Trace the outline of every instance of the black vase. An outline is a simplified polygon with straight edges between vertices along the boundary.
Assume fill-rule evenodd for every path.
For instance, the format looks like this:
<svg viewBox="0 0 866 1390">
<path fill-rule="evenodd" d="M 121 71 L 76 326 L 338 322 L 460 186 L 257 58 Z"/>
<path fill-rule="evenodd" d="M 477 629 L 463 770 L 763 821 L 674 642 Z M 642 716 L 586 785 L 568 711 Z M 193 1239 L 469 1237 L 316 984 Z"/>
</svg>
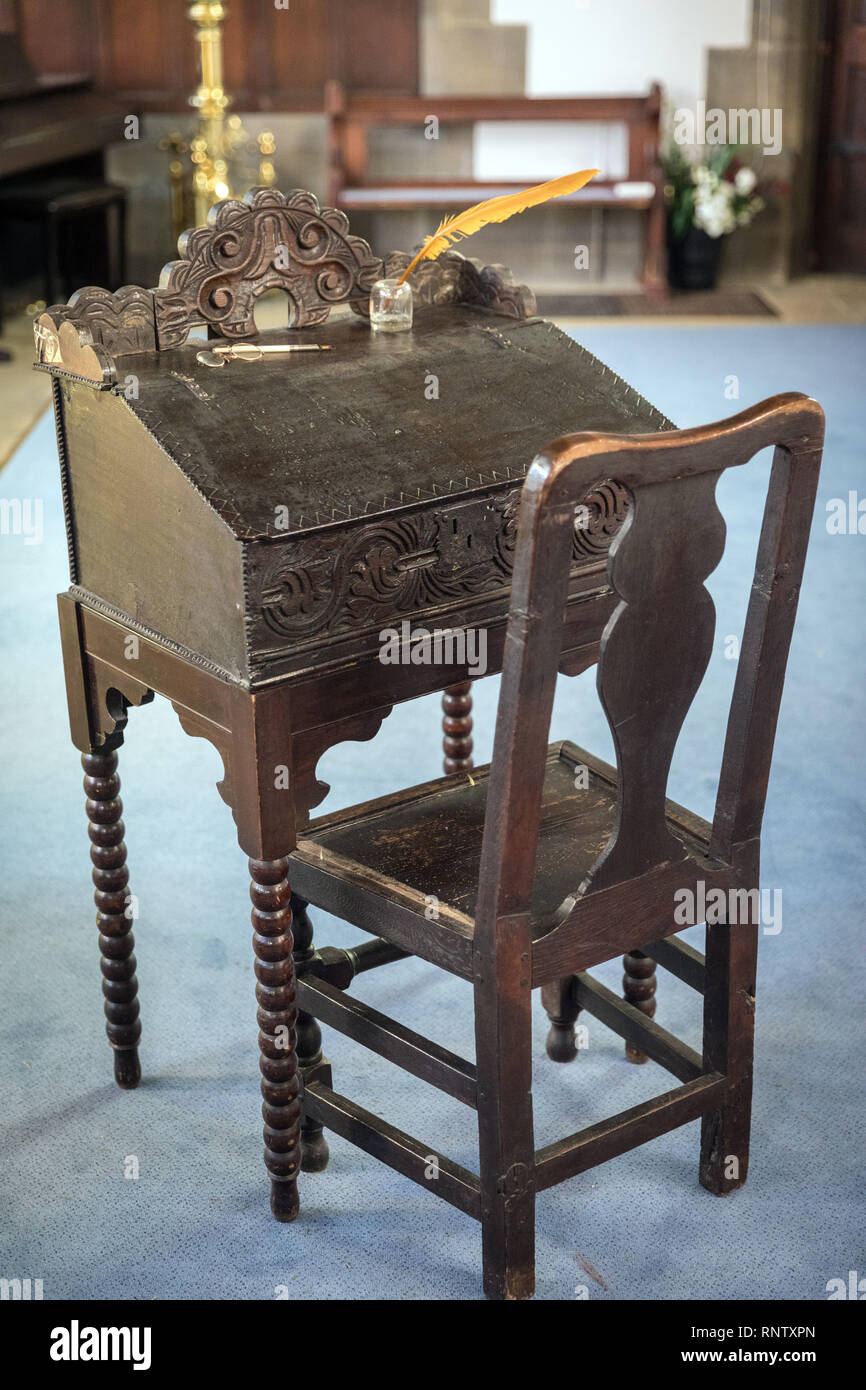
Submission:
<svg viewBox="0 0 866 1390">
<path fill-rule="evenodd" d="M 722 251 L 723 237 L 712 238 L 702 229 L 692 227 L 681 240 L 670 238 L 668 245 L 668 275 L 670 286 L 684 290 L 706 290 L 715 288 Z"/>
</svg>

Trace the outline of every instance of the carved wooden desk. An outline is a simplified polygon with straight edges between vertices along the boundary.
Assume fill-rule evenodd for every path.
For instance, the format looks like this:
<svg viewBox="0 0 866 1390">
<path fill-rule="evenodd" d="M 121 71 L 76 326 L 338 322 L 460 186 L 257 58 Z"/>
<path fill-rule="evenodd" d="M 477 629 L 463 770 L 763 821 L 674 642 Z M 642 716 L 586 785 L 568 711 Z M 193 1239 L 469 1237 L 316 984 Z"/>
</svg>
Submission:
<svg viewBox="0 0 866 1390">
<path fill-rule="evenodd" d="M 58 598 L 72 736 L 84 756 L 108 1032 L 120 1085 L 137 1085 L 140 1028 L 116 759 L 130 709 L 159 694 L 170 700 L 186 732 L 211 740 L 224 762 L 220 793 L 231 809 L 251 870 L 266 1158 L 275 1215 L 289 1220 L 297 1209 L 299 1078 L 329 1077 L 316 1021 L 296 1011 L 287 857 L 327 787 L 315 778 L 318 758 L 340 740 L 370 739 L 395 703 L 468 680 L 467 664 L 412 664 L 382 664 L 380 634 L 385 628 L 485 629 L 489 673 L 501 668 L 518 495 L 532 456 L 554 437 L 577 428 L 636 433 L 670 428 L 670 422 L 552 324 L 524 316 L 532 297 L 494 272 L 450 254 L 416 286 L 416 326 L 410 335 L 375 335 L 359 312 L 325 321 L 331 302 L 362 301 L 383 265 L 348 232 L 341 214 L 320 210 L 308 194 L 284 196 L 269 190 L 217 210 L 212 228 L 196 230 L 157 290 L 87 291 L 37 321 L 41 366 L 52 374 L 69 541 L 71 588 Z M 613 482 L 589 497 L 577 528 L 561 670 L 574 674 L 592 663 L 613 602 L 603 571 L 609 540 L 624 518 L 628 496 Z M 184 342 L 189 326 L 203 321 L 227 338 L 250 335 L 254 295 L 276 284 L 287 290 L 296 324 L 290 340 L 329 343 L 333 350 L 210 369 L 195 360 L 201 342 Z M 294 963 L 348 982 L 355 971 L 394 957 L 371 943 L 369 951 L 315 953 L 306 904 L 295 898 Z M 303 1134 L 304 1168 L 323 1168 L 328 1153 L 319 1126 L 307 1121 Z M 274 247 L 295 248 L 288 271 L 272 272 Z"/>
</svg>

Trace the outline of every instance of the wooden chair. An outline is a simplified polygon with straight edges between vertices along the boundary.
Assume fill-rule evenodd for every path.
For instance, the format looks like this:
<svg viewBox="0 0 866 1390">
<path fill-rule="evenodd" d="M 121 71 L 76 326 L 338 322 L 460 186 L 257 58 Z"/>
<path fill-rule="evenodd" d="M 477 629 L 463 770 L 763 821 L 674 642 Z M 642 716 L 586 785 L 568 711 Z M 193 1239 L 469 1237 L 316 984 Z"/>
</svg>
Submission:
<svg viewBox="0 0 866 1390">
<path fill-rule="evenodd" d="M 700 1182 L 720 1196 L 744 1184 L 748 1165 L 755 986 L 760 833 L 778 711 L 817 485 L 823 434 L 822 409 L 807 396 L 780 395 L 719 425 L 634 437 L 584 433 L 560 438 L 535 459 L 523 488 L 511 605 L 492 763 L 468 778 L 461 773 L 316 820 L 290 860 L 293 886 L 308 901 L 382 937 L 378 952 L 412 953 L 474 983 L 477 1061 L 474 1066 L 351 998 L 312 960 L 297 983 L 300 1008 L 469 1105 L 478 1112 L 480 1177 L 442 1157 L 432 1181 L 429 1144 L 417 1141 L 330 1089 L 330 1069 L 306 1079 L 303 1103 L 306 1120 L 329 1127 L 481 1221 L 485 1292 L 491 1298 L 526 1299 L 534 1292 L 534 1194 L 702 1115 Z M 704 583 L 724 551 L 725 525 L 714 500 L 721 472 L 776 444 L 712 825 L 665 799 L 670 762 L 683 721 L 706 670 L 714 641 L 715 612 Z M 534 1149 L 531 1088 L 531 992 L 539 986 L 570 992 L 576 1004 L 639 1047 L 682 1082 L 673 1090 L 542 1149 Z M 570 743 L 547 745 L 566 597 L 575 507 L 601 479 L 625 484 L 633 499 L 628 520 L 610 550 L 609 579 L 620 600 L 601 641 L 596 684 L 617 747 L 617 771 Z M 616 953 L 651 945 L 653 957 L 704 995 L 703 1056 L 698 1054 L 584 973 Z M 686 889 L 693 905 L 710 900 L 705 959 L 672 934 L 702 916 L 674 919 Z"/>
</svg>

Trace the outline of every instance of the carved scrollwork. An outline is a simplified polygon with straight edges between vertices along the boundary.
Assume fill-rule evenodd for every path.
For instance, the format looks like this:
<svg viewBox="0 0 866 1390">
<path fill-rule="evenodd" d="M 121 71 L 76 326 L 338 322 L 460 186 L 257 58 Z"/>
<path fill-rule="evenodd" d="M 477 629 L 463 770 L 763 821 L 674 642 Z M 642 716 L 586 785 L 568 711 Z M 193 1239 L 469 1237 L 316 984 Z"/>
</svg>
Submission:
<svg viewBox="0 0 866 1390">
<path fill-rule="evenodd" d="M 508 268 L 502 265 L 484 266 L 479 260 L 468 258 L 455 251 L 446 251 L 436 259 L 421 261 L 409 277 L 416 306 L 422 307 L 458 303 L 477 305 L 520 320 L 536 313 L 536 298 L 527 286 L 517 284 Z M 386 256 L 385 271 L 386 276 L 400 276 L 412 259 L 408 253 L 396 251 Z"/>
<path fill-rule="evenodd" d="M 623 486 L 615 481 L 606 481 L 586 497 L 576 510 L 573 554 L 576 561 L 602 558 L 607 552 L 613 538 L 624 523 L 630 503 L 629 493 Z"/>
<path fill-rule="evenodd" d="M 377 522 L 352 531 L 309 536 L 296 543 L 279 543 L 260 549 L 252 556 L 249 577 L 251 598 L 262 619 L 264 643 L 268 634 L 297 642 L 328 632 L 335 637 L 381 626 L 421 608 L 492 595 L 511 584 L 521 489 L 514 488 L 493 501 L 486 498 L 444 505 Z M 576 566 L 604 558 L 612 538 L 624 522 L 629 503 L 628 492 L 615 482 L 607 482 L 590 494 L 576 516 L 573 552 Z"/>
<path fill-rule="evenodd" d="M 73 294 L 66 305 L 53 305 L 35 319 L 34 332 L 37 363 L 101 385 L 110 385 L 117 379 L 113 357 L 154 348 L 156 344 L 153 293 L 136 286 L 124 286 L 115 293 L 90 285 Z"/>
<path fill-rule="evenodd" d="M 586 497 L 576 510 L 572 554 L 576 565 L 605 558 L 613 538 L 621 528 L 626 518 L 630 503 L 629 492 L 616 481 L 609 480 L 601 484 Z M 516 493 L 509 500 L 504 511 L 504 525 L 496 539 L 503 561 L 510 571 L 513 567 L 520 493 Z"/>
<path fill-rule="evenodd" d="M 408 253 L 394 252 L 385 261 L 375 256 L 367 242 L 349 232 L 348 217 L 340 210 L 321 207 L 313 194 L 299 189 L 285 195 L 274 188 L 253 188 L 242 201 L 226 200 L 211 208 L 206 226 L 189 229 L 179 240 L 180 259 L 167 263 L 155 290 L 126 285 L 114 293 L 91 285 L 76 292 L 66 305 L 51 306 L 37 325 L 37 362 L 107 386 L 116 380 L 114 357 L 182 345 L 193 327 L 207 325 L 229 339 L 255 334 L 254 301 L 267 290 L 282 289 L 290 300 L 290 327 L 304 327 L 325 322 L 332 306 L 346 302 L 361 316 L 369 315 L 369 292 L 377 277 L 401 273 L 411 259 Z M 535 299 L 528 287 L 516 284 L 504 266 L 485 266 L 450 250 L 434 261 L 421 262 L 410 278 L 418 307 L 462 302 L 479 305 L 515 319 L 535 314 Z"/>
<path fill-rule="evenodd" d="M 483 265 L 476 259 L 464 258 L 461 302 L 478 305 L 518 319 L 532 317 L 536 312 L 536 298 L 530 287 L 515 282 L 510 269 L 503 265 Z"/>
<path fill-rule="evenodd" d="M 318 324 L 327 318 L 331 307 L 347 300 L 368 299 L 371 286 L 382 273 L 382 263 L 361 238 L 349 234 L 348 219 L 342 211 L 320 207 L 314 195 L 301 189 L 285 195 L 273 188 L 253 188 L 242 201 L 227 200 L 212 207 L 207 225 L 185 232 L 179 242 L 180 259 L 165 265 L 154 295 L 159 348 L 183 344 L 191 327 L 207 323 L 225 337 L 238 338 L 255 333 L 254 302 L 267 289 L 285 290 L 291 303 L 290 325 L 294 327 Z"/>
<path fill-rule="evenodd" d="M 116 380 L 116 372 L 111 357 L 103 347 L 88 342 L 84 331 L 78 329 L 72 321 L 56 321 L 47 310 L 39 316 L 34 325 L 34 333 L 37 365 L 102 386 L 109 386 Z"/>
<path fill-rule="evenodd" d="M 460 302 L 464 256 L 454 252 L 445 252 L 436 259 L 420 261 L 409 278 L 415 307 L 430 307 Z M 412 260 L 411 254 L 400 251 L 393 251 L 386 256 L 384 272 L 387 277 L 398 278 Z"/>
<path fill-rule="evenodd" d="M 517 534 L 520 499 L 520 490 L 516 490 L 508 495 L 502 510 L 502 525 L 496 537 L 496 550 L 499 563 L 509 574 L 513 571 Z"/>
<path fill-rule="evenodd" d="M 50 306 L 36 323 L 37 353 L 40 346 L 39 326 L 45 320 L 58 330 L 67 322 L 77 330 L 79 343 L 103 348 L 111 357 L 142 351 L 153 350 L 156 346 L 155 316 L 153 291 L 127 284 L 113 293 L 96 286 L 87 286 L 74 293 L 66 304 Z M 52 360 L 40 354 L 38 361 Z"/>
<path fill-rule="evenodd" d="M 373 523 L 346 535 L 310 538 L 297 545 L 271 547 L 253 566 L 250 579 L 264 624 L 270 632 L 284 638 L 301 639 L 328 630 L 336 634 L 364 630 L 423 607 L 492 593 L 510 583 L 513 544 L 508 536 L 513 529 L 517 491 L 494 502 L 485 500 L 451 505 Z"/>
</svg>

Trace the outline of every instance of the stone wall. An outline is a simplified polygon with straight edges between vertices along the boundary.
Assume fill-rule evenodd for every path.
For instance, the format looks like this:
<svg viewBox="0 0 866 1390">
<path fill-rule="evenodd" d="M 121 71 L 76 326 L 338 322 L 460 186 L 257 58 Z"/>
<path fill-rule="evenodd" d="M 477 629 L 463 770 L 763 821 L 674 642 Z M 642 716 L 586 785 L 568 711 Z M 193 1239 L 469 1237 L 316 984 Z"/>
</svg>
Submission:
<svg viewBox="0 0 866 1390">
<path fill-rule="evenodd" d="M 755 0 L 751 41 L 749 48 L 708 50 L 707 107 L 782 109 L 782 149 L 778 155 L 764 155 L 761 149 L 744 148 L 742 155 L 763 181 L 786 185 L 789 191 L 768 191 L 767 206 L 749 227 L 733 233 L 726 248 L 722 278 L 726 281 L 762 280 L 769 283 L 782 283 L 807 269 L 814 213 L 815 167 L 824 0 L 773 0 L 772 5 Z"/>
</svg>

